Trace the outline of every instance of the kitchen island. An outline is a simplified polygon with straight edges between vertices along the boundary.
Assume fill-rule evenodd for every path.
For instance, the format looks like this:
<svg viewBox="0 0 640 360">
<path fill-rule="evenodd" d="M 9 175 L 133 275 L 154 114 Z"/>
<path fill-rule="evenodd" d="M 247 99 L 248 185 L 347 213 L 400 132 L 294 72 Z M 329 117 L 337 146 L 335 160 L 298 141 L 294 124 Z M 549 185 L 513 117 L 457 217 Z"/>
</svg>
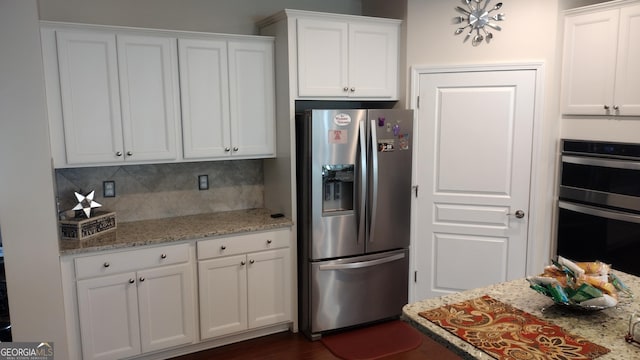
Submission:
<svg viewBox="0 0 640 360">
<path fill-rule="evenodd" d="M 559 305 L 554 305 L 551 299 L 530 289 L 526 279 L 520 279 L 440 297 L 428 299 L 405 305 L 403 309 L 403 319 L 424 333 L 465 359 L 495 359 L 487 353 L 477 348 L 453 334 L 419 315 L 421 312 L 438 308 L 444 305 L 456 303 L 488 295 L 497 300 L 533 315 L 552 324 L 559 326 L 572 335 L 579 336 L 592 342 L 606 347 L 612 351 L 598 358 L 598 360 L 619 359 L 640 359 L 640 346 L 625 342 L 625 336 L 628 332 L 628 325 L 631 314 L 640 310 L 640 303 L 637 298 L 640 292 L 640 278 L 627 274 L 615 271 L 614 273 L 632 290 L 636 298 L 620 297 L 620 301 L 617 306 L 603 310 L 597 311 L 578 310 Z"/>
</svg>

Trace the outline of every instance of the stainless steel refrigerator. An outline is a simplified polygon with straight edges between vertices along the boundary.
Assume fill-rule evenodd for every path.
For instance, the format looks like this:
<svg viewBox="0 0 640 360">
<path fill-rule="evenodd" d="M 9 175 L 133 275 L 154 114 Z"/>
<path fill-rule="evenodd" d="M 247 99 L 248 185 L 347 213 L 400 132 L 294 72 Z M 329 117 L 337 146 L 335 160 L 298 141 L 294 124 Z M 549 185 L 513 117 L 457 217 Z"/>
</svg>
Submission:
<svg viewBox="0 0 640 360">
<path fill-rule="evenodd" d="M 297 158 L 298 212 L 300 329 L 311 339 L 317 339 L 326 332 L 397 317 L 408 300 L 411 184 L 412 172 L 413 114 L 411 110 L 343 110 L 306 110 L 303 116 L 297 117 Z"/>
</svg>

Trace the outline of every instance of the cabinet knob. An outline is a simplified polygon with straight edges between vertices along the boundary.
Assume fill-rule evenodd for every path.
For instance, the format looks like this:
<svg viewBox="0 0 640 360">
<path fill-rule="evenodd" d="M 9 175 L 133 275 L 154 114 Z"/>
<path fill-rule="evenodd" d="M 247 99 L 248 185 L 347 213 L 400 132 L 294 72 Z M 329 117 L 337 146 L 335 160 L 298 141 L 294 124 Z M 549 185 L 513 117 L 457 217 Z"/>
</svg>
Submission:
<svg viewBox="0 0 640 360">
<path fill-rule="evenodd" d="M 230 150 L 230 148 L 229 147 L 225 147 L 224 151 L 227 152 L 231 151 Z"/>
<path fill-rule="evenodd" d="M 166 259 L 167 257 L 167 255 L 163 253 L 163 254 L 160 255 L 161 259 Z"/>
<path fill-rule="evenodd" d="M 222 249 L 220 250 L 226 250 L 226 246 L 224 245 L 223 244 L 220 248 Z"/>
<path fill-rule="evenodd" d="M 108 262 L 106 262 L 102 265 L 106 268 L 110 267 L 110 263 Z"/>
<path fill-rule="evenodd" d="M 520 219 L 525 217 L 525 212 L 522 210 L 518 210 L 514 212 L 516 213 L 507 213 L 507 215 L 514 215 L 515 217 Z"/>
<path fill-rule="evenodd" d="M 345 91 L 345 92 L 349 90 L 349 88 L 345 86 L 344 88 L 343 86 L 343 91 Z"/>
<path fill-rule="evenodd" d="M 240 149 L 238 147 L 234 147 L 233 150 L 235 152 L 236 152 Z"/>
<path fill-rule="evenodd" d="M 609 110 L 610 109 L 609 105 L 604 105 L 604 110 Z"/>
<path fill-rule="evenodd" d="M 118 157 L 122 156 L 122 152 L 118 151 L 114 154 Z"/>
<path fill-rule="evenodd" d="M 127 156 L 131 156 L 134 154 L 130 151 L 127 151 L 126 155 L 127 153 Z"/>
<path fill-rule="evenodd" d="M 145 278 L 141 276 L 139 279 L 140 282 L 144 282 L 145 280 Z"/>
<path fill-rule="evenodd" d="M 351 92 L 355 92 L 355 88 L 353 87 L 351 88 L 350 89 Z"/>
<path fill-rule="evenodd" d="M 135 283 L 135 279 L 131 278 L 130 278 L 128 282 L 131 284 Z"/>
<path fill-rule="evenodd" d="M 269 238 L 267 241 L 267 244 L 271 244 L 272 242 L 271 238 L 270 240 Z"/>
<path fill-rule="evenodd" d="M 619 106 L 618 105 L 614 105 L 613 108 L 616 112 L 617 111 L 619 110 Z"/>
<path fill-rule="evenodd" d="M 253 260 L 252 258 L 249 262 L 251 263 L 249 264 L 254 264 L 255 262 L 254 258 Z"/>
<path fill-rule="evenodd" d="M 247 263 L 245 261 L 241 261 L 241 265 L 243 266 Z"/>
</svg>

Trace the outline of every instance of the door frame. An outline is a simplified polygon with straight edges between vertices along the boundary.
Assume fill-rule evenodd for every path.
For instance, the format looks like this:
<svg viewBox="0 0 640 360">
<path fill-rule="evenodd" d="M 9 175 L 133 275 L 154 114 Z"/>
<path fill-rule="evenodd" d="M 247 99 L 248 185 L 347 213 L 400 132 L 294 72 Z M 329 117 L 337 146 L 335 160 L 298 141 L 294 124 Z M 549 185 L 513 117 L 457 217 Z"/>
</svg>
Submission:
<svg viewBox="0 0 640 360">
<path fill-rule="evenodd" d="M 531 207 L 536 205 L 535 200 L 538 196 L 540 185 L 543 180 L 539 176 L 539 166 L 541 159 L 542 133 L 543 100 L 544 62 L 540 61 L 527 62 L 486 64 L 442 65 L 414 65 L 410 67 L 409 104 L 409 108 L 414 110 L 415 115 L 414 124 L 414 134 L 418 134 L 420 123 L 418 116 L 418 98 L 420 91 L 420 75 L 439 73 L 456 73 L 486 71 L 498 71 L 531 70 L 536 72 L 535 80 L 536 82 L 534 108 L 531 163 L 531 177 L 529 197 L 529 212 L 527 236 L 527 247 L 526 273 L 533 274 L 541 271 L 536 257 L 536 250 L 535 241 L 537 232 L 536 225 L 537 211 L 531 211 Z M 415 299 L 415 287 L 414 274 L 417 269 L 417 261 L 416 248 L 417 228 L 415 219 L 417 218 L 417 203 L 415 193 L 411 203 L 411 215 L 414 220 L 411 224 L 410 271 L 409 301 L 414 302 L 422 299 Z M 419 137 L 414 137 L 412 175 L 414 186 L 418 186 L 417 166 L 420 154 L 415 153 L 420 141 Z"/>
</svg>

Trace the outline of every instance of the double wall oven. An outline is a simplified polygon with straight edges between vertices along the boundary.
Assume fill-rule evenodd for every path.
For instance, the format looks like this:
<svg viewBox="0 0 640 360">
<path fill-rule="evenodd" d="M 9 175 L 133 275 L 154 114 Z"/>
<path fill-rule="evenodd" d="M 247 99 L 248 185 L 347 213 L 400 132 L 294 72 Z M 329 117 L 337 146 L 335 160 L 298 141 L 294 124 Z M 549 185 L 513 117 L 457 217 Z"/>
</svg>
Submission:
<svg viewBox="0 0 640 360">
<path fill-rule="evenodd" d="M 586 261 L 599 260 L 612 264 L 615 269 L 640 276 L 640 144 L 571 140 L 562 140 L 561 179 L 559 194 L 559 207 L 557 241 L 557 254 L 576 261 Z"/>
</svg>

